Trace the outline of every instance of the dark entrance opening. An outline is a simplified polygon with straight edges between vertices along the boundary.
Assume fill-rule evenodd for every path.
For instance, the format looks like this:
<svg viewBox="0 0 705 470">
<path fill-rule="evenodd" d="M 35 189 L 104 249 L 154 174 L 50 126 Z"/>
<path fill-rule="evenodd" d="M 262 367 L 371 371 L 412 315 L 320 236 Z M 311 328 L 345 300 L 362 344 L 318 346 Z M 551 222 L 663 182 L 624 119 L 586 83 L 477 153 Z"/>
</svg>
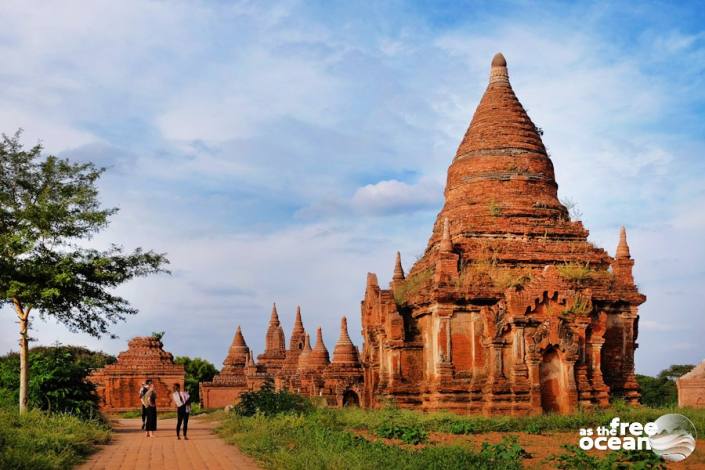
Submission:
<svg viewBox="0 0 705 470">
<path fill-rule="evenodd" d="M 346 407 L 350 406 L 359 407 L 359 398 L 357 394 L 353 391 L 352 390 L 348 390 L 344 393 L 343 398 L 343 406 Z"/>
<path fill-rule="evenodd" d="M 561 411 L 560 406 L 562 383 L 562 369 L 560 360 L 556 351 L 552 349 L 544 354 L 540 367 L 541 403 L 544 412 L 552 412 L 556 413 Z"/>
</svg>

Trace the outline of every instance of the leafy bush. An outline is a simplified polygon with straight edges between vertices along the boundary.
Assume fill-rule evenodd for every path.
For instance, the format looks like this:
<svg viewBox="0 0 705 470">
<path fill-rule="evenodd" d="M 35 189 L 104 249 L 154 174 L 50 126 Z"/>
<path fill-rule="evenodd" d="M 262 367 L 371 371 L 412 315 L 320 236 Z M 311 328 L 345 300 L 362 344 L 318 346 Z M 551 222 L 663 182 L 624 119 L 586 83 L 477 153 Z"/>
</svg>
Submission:
<svg viewBox="0 0 705 470">
<path fill-rule="evenodd" d="M 186 374 L 185 379 L 185 389 L 189 393 L 192 403 L 200 402 L 199 387 L 199 382 L 207 382 L 211 381 L 218 371 L 214 365 L 208 361 L 197 357 L 193 358 L 183 356 L 175 357 L 175 363 L 184 365 Z"/>
<path fill-rule="evenodd" d="M 247 392 L 241 395 L 239 404 L 235 407 L 235 412 L 241 416 L 251 416 L 260 413 L 266 416 L 270 416 L 282 413 L 303 413 L 311 411 L 313 407 L 310 400 L 300 395 L 292 393 L 286 390 L 275 391 L 273 382 L 270 378 L 263 385 L 260 390 L 252 392 Z"/>
<path fill-rule="evenodd" d="M 404 443 L 416 445 L 427 441 L 428 434 L 421 425 L 415 424 L 405 425 L 388 421 L 378 427 L 375 432 L 379 437 L 394 439 L 399 439 Z"/>
<path fill-rule="evenodd" d="M 110 439 L 110 430 L 100 422 L 91 420 L 85 421 L 69 415 L 48 413 L 37 410 L 32 410 L 20 416 L 13 403 L 12 409 L 0 407 L 0 468 L 5 469 L 28 470 L 61 469 L 70 468 L 79 463 L 86 456 L 95 450 L 95 445 L 107 443 Z"/>
<path fill-rule="evenodd" d="M 499 444 L 491 444 L 487 442 L 483 442 L 480 456 L 493 468 L 507 468 L 502 466 L 507 462 L 519 462 L 521 458 L 529 457 L 529 455 L 519 444 L 516 436 L 505 436 Z M 520 466 L 516 468 L 522 468 Z"/>
<path fill-rule="evenodd" d="M 86 418 L 99 416 L 98 407 L 98 399 L 94 385 L 86 381 L 86 377 L 91 370 L 101 367 L 109 363 L 114 362 L 115 358 L 101 352 L 93 352 L 85 348 L 70 346 L 52 346 L 31 348 L 29 355 L 30 372 L 29 391 L 29 403 L 31 407 L 49 411 L 74 414 Z M 19 390 L 19 356 L 16 352 L 0 357 L 0 401 L 17 403 Z"/>
</svg>

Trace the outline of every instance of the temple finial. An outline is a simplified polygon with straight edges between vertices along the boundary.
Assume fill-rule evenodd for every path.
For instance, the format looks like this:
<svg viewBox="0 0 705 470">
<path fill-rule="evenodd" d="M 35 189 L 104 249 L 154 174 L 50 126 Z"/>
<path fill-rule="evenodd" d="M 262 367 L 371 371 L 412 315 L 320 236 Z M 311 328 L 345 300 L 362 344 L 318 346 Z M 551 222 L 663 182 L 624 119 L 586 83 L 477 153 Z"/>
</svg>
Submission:
<svg viewBox="0 0 705 470">
<path fill-rule="evenodd" d="M 493 58 L 491 63 L 490 76 L 489 84 L 500 82 L 509 83 L 508 77 L 507 64 L 506 60 L 502 53 L 498 52 Z"/>
<path fill-rule="evenodd" d="M 245 347 L 247 346 L 243 335 L 241 329 L 240 325 L 238 325 L 236 331 L 233 343 L 234 346 L 240 346 Z"/>
<path fill-rule="evenodd" d="M 347 319 L 344 315 L 341 319 L 340 336 L 340 341 L 351 342 L 348 332 L 347 321 Z"/>
<path fill-rule="evenodd" d="M 626 231 L 624 225 L 620 229 L 620 234 L 619 241 L 616 252 L 616 259 L 630 259 L 630 252 L 626 236 Z"/>
<path fill-rule="evenodd" d="M 449 219 L 446 217 L 443 224 L 443 232 L 440 247 L 441 252 L 451 252 L 453 248 L 450 236 Z"/>
<path fill-rule="evenodd" d="M 494 55 L 491 64 L 492 67 L 506 67 L 507 65 L 506 59 L 505 59 L 504 55 L 500 52 L 499 52 Z"/>
<path fill-rule="evenodd" d="M 273 303 L 273 305 L 271 313 L 270 324 L 279 324 L 279 319 L 277 310 L 276 305 L 276 303 Z"/>
<path fill-rule="evenodd" d="M 299 327 L 303 328 L 303 326 L 301 314 L 301 310 L 300 306 L 297 306 L 296 312 L 295 323 L 295 327 Z"/>
<path fill-rule="evenodd" d="M 393 281 L 403 281 L 405 278 L 405 276 L 401 261 L 400 253 L 398 250 L 396 253 L 395 265 L 393 277 Z"/>
</svg>

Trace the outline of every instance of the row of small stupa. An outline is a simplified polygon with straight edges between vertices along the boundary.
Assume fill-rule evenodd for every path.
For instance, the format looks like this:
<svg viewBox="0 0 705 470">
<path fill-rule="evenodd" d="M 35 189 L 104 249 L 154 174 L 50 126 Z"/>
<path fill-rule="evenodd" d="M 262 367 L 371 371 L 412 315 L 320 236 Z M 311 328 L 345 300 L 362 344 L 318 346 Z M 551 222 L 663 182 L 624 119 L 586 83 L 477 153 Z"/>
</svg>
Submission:
<svg viewBox="0 0 705 470">
<path fill-rule="evenodd" d="M 285 388 L 307 395 L 316 396 L 324 396 L 333 403 L 342 400 L 343 393 L 362 386 L 362 368 L 357 347 L 352 342 L 348 333 L 346 317 L 342 317 L 339 338 L 333 351 L 332 361 L 323 339 L 322 328 L 318 327 L 316 333 L 316 343 L 312 348 L 310 337 L 306 332 L 302 322 L 301 309 L 297 307 L 295 320 L 287 349 L 285 335 L 274 303 L 265 339 L 265 351 L 255 359 L 246 342 L 240 326 L 237 327 L 233 340 L 220 372 L 211 382 L 201 384 L 201 395 L 205 406 L 211 408 L 223 406 L 233 403 L 234 399 L 245 391 L 257 389 L 266 379 L 273 379 L 278 389 Z"/>
</svg>

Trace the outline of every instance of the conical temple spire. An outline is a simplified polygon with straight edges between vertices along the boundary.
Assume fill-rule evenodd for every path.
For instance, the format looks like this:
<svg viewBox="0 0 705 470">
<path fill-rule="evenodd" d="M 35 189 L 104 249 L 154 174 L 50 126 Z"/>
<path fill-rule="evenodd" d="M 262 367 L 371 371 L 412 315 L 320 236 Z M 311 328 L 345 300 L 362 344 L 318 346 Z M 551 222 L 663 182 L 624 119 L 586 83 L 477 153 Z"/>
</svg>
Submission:
<svg viewBox="0 0 705 470">
<path fill-rule="evenodd" d="M 329 354 L 327 349 L 323 341 L 322 328 L 318 327 L 316 335 L 316 343 L 308 357 L 307 363 L 309 368 L 323 368 L 327 366 L 330 362 Z"/>
<path fill-rule="evenodd" d="M 468 241 L 480 234 L 496 235 L 511 232 L 520 224 L 530 228 L 541 226 L 554 226 L 567 217 L 567 209 L 559 202 L 553 166 L 541 138 L 542 131 L 533 123 L 515 94 L 510 83 L 506 58 L 499 52 L 492 60 L 488 85 L 476 109 L 448 170 L 444 205 L 436 220 L 433 233 L 429 241 L 429 249 L 443 244 L 441 252 L 458 251 L 467 253 L 468 245 L 477 246 Z M 453 222 L 453 241 L 442 242 L 446 218 Z M 509 217 L 515 224 L 506 223 Z"/>
<path fill-rule="evenodd" d="M 405 276 L 401 261 L 400 253 L 398 250 L 396 253 L 395 265 L 393 277 L 393 281 L 403 281 L 405 278 Z"/>
<path fill-rule="evenodd" d="M 296 353 L 303 349 L 305 337 L 305 330 L 303 325 L 300 306 L 297 306 L 295 320 L 291 335 L 290 340 L 289 350 Z"/>
<path fill-rule="evenodd" d="M 232 347 L 247 347 L 244 337 L 242 333 L 240 325 L 238 325 L 236 331 L 235 335 L 233 340 Z"/>
<path fill-rule="evenodd" d="M 301 314 L 301 307 L 297 306 L 296 312 L 294 329 L 303 329 L 303 326 Z"/>
<path fill-rule="evenodd" d="M 276 303 L 274 303 L 272 309 L 270 320 L 265 340 L 265 355 L 284 356 L 285 349 L 285 338 L 283 330 L 280 323 L 276 307 Z"/>
<path fill-rule="evenodd" d="M 441 242 L 440 247 L 441 252 L 451 252 L 453 248 L 452 243 L 450 236 L 450 230 L 449 221 L 446 216 L 443 223 L 443 230 Z"/>
<path fill-rule="evenodd" d="M 348 334 L 347 321 L 346 317 L 344 315 L 341 320 L 340 336 L 338 341 L 336 344 L 333 355 L 333 364 L 359 365 L 359 358 L 357 350 L 353 344 Z"/>
<path fill-rule="evenodd" d="M 278 326 L 280 323 L 276 306 L 276 303 L 273 303 L 270 320 L 270 326 L 274 325 Z"/>
<path fill-rule="evenodd" d="M 309 357 L 312 350 L 310 343 L 310 337 L 307 333 L 305 336 L 304 346 L 298 358 L 298 368 L 307 368 L 308 364 Z"/>
<path fill-rule="evenodd" d="M 230 347 L 227 355 L 223 363 L 224 366 L 229 366 L 244 365 L 250 352 L 243 335 L 240 326 L 238 325 Z"/>
<path fill-rule="evenodd" d="M 624 225 L 620 229 L 620 234 L 619 241 L 616 252 L 616 259 L 630 259 L 630 250 L 627 242 L 626 231 Z"/>
</svg>

